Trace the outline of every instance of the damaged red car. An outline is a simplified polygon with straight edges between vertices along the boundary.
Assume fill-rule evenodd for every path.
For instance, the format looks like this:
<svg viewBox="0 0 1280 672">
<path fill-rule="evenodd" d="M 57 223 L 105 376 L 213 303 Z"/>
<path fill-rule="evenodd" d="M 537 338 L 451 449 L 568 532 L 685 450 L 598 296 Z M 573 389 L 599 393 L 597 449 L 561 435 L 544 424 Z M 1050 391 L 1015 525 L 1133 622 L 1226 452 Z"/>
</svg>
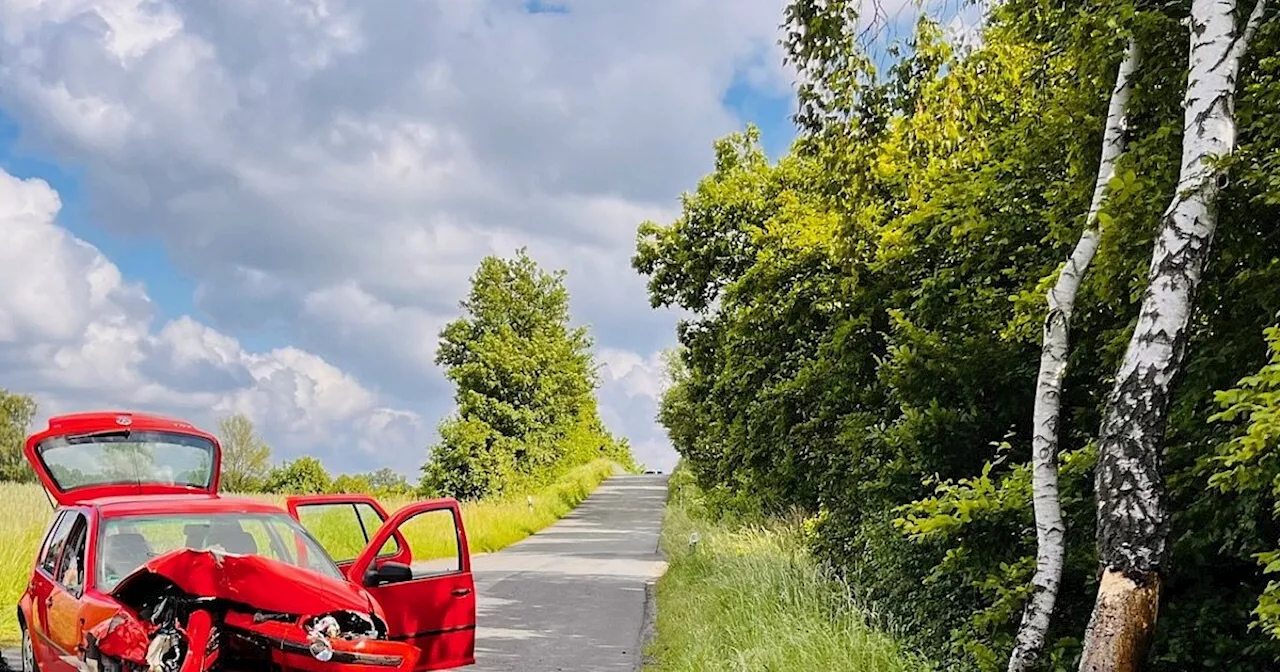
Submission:
<svg viewBox="0 0 1280 672">
<path fill-rule="evenodd" d="M 24 452 L 58 508 L 34 560 L 30 582 L 17 607 L 22 634 L 22 663 L 25 671 L 100 670 L 104 672 L 244 672 L 266 670 L 345 672 L 438 670 L 474 664 L 475 596 L 466 536 L 457 502 L 449 498 L 409 504 L 390 515 L 371 497 L 356 495 L 289 497 L 286 509 L 262 501 L 219 495 L 221 448 L 217 438 L 184 421 L 149 415 L 111 412 L 67 415 L 50 418 L 47 429 L 28 438 Z"/>
</svg>

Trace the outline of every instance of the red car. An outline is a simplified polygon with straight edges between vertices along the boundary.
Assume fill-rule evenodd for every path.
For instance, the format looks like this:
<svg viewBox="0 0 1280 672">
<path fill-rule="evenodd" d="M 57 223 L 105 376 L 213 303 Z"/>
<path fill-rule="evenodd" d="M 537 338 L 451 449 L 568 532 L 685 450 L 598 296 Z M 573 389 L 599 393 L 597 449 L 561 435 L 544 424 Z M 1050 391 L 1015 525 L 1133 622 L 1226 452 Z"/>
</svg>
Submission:
<svg viewBox="0 0 1280 672">
<path fill-rule="evenodd" d="M 370 496 L 326 495 L 288 498 L 287 510 L 258 500 L 219 496 L 221 449 L 217 438 L 181 420 L 132 413 L 100 412 L 50 418 L 47 429 L 28 438 L 24 452 L 58 508 L 34 561 L 30 582 L 18 605 L 24 670 L 75 670 L 192 672 L 282 670 L 345 672 L 440 670 L 474 663 L 475 595 L 466 536 L 457 502 L 449 498 L 410 504 L 389 516 Z M 424 522 L 444 523 L 445 531 L 415 560 L 409 532 Z"/>
</svg>

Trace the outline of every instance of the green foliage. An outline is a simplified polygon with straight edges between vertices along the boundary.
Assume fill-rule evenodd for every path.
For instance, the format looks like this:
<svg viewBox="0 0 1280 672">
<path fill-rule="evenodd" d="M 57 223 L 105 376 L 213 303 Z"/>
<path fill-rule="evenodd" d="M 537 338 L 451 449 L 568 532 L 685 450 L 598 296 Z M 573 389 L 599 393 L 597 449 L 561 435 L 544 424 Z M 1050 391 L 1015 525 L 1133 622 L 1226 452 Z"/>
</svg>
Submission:
<svg viewBox="0 0 1280 672">
<path fill-rule="evenodd" d="M 414 488 L 403 475 L 388 467 L 383 467 L 365 476 L 372 489 L 371 492 L 375 494 L 396 495 L 407 495 L 413 492 Z"/>
<path fill-rule="evenodd" d="M 329 493 L 354 493 L 367 494 L 377 497 L 404 497 L 414 494 L 415 489 L 404 476 L 387 467 L 383 467 L 374 472 L 349 474 L 342 474 L 334 478 L 328 489 Z"/>
<path fill-rule="evenodd" d="M 9 481 L 32 482 L 36 480 L 36 475 L 23 455 L 26 434 L 37 410 L 36 402 L 30 396 L 10 392 L 0 387 L 0 481 Z"/>
<path fill-rule="evenodd" d="M 587 328 L 570 326 L 569 297 L 563 283 L 564 272 L 546 273 L 521 249 L 514 259 L 484 258 L 472 279 L 471 293 L 461 304 L 464 315 L 444 327 L 436 359 L 456 387 L 457 413 L 440 423 L 440 442 L 432 448 L 429 461 L 423 466 L 422 494 L 474 499 L 524 490 L 550 482 L 570 468 L 605 457 L 631 466 L 630 448 L 610 435 L 599 419 L 594 395 L 596 381 Z"/>
<path fill-rule="evenodd" d="M 328 488 L 328 492 L 333 493 L 350 493 L 371 494 L 373 487 L 370 481 L 365 475 L 357 474 L 342 474 L 332 480 Z"/>
<path fill-rule="evenodd" d="M 1264 331 L 1271 358 L 1257 373 L 1241 379 L 1235 388 L 1217 393 L 1216 398 L 1223 410 L 1212 416 L 1211 420 L 1238 424 L 1241 428 L 1232 439 L 1225 443 L 1212 460 L 1217 469 L 1208 482 L 1225 492 L 1252 499 L 1269 499 L 1274 517 L 1280 520 L 1280 326 L 1273 326 Z M 1280 638 L 1280 579 L 1268 583 L 1254 612 L 1257 617 L 1257 623 L 1274 637 Z M 1280 549 L 1255 554 L 1267 575 L 1280 574 Z"/>
<path fill-rule="evenodd" d="M 271 448 L 257 433 L 251 420 L 243 414 L 236 414 L 219 420 L 219 437 L 222 449 L 221 481 L 220 489 L 230 492 L 244 493 L 261 491 L 270 472 Z"/>
<path fill-rule="evenodd" d="M 320 494 L 329 492 L 332 484 L 331 477 L 317 458 L 309 456 L 304 456 L 292 461 L 287 461 L 271 470 L 268 474 L 263 488 L 264 492 L 292 494 Z"/>
<path fill-rule="evenodd" d="M 1146 54 L 1131 104 L 1130 143 L 1101 220 L 1101 243 L 1073 313 L 1071 354 L 1059 425 L 1068 557 L 1043 669 L 1073 670 L 1094 593 L 1092 443 L 1112 377 L 1140 305 L 1156 224 L 1176 185 L 1186 56 L 1184 8 L 1015 0 L 993 8 L 979 48 L 957 53 L 927 19 L 884 77 L 869 66 L 846 19 L 856 3 L 791 3 L 787 29 L 814 28 L 783 37 L 793 59 L 812 65 L 802 76 L 802 137 L 789 155 L 770 163 L 751 128 L 716 143 L 714 170 L 683 198 L 683 214 L 671 224 L 643 223 L 632 264 L 648 279 L 652 304 L 686 309 L 659 417 L 699 486 L 728 510 L 781 513 L 797 507 L 809 514 L 812 549 L 845 577 L 857 598 L 890 616 L 910 642 L 949 670 L 1002 670 L 1018 624 L 1035 552 L 1028 470 L 1033 399 L 1045 291 L 1077 240 L 1093 187 L 1108 96 L 1126 38 L 1136 34 Z M 1257 670 L 1280 658 L 1280 643 L 1250 623 L 1276 609 L 1276 589 L 1257 560 L 1275 561 L 1274 493 L 1210 487 L 1209 448 L 1233 438 L 1225 422 L 1212 423 L 1215 390 L 1229 389 L 1267 360 L 1257 336 L 1280 309 L 1280 235 L 1274 159 L 1280 152 L 1280 31 L 1273 22 L 1258 33 L 1237 103 L 1242 130 L 1212 258 L 1200 293 L 1188 360 L 1169 413 L 1165 465 L 1173 518 L 1173 551 L 1151 664 L 1152 670 Z M 1249 464 L 1250 477 L 1269 483 L 1265 467 Z"/>
</svg>

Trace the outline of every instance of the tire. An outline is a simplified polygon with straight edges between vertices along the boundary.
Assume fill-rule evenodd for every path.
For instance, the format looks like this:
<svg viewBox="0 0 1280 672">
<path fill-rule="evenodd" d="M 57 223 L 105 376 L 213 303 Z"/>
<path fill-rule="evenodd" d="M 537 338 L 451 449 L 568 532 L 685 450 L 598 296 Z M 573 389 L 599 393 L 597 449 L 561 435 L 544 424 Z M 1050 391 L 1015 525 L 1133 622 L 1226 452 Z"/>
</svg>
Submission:
<svg viewBox="0 0 1280 672">
<path fill-rule="evenodd" d="M 21 627 L 21 659 L 20 663 L 22 672 L 39 672 L 39 667 L 35 659 L 33 643 L 27 626 L 24 623 Z"/>
</svg>

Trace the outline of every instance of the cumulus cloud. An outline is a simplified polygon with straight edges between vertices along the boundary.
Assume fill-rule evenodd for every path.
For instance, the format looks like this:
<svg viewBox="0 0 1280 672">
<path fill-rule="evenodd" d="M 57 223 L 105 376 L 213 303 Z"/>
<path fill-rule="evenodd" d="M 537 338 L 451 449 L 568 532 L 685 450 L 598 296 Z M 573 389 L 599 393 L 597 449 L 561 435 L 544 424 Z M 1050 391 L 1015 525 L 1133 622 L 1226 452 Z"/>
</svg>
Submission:
<svg viewBox="0 0 1280 672">
<path fill-rule="evenodd" d="M 711 141 L 743 125 L 722 99 L 733 84 L 745 81 L 763 95 L 788 96 L 791 81 L 776 43 L 784 0 L 651 0 L 644 2 L 563 1 L 564 13 L 532 13 L 524 1 L 319 0 L 186 2 L 159 0 L 0 0 L 0 105 L 22 126 L 24 147 L 78 167 L 94 222 L 113 234 L 158 238 L 175 266 L 198 283 L 197 304 L 224 338 L 270 329 L 377 389 L 395 406 L 415 409 L 430 424 L 449 407 L 449 394 L 432 362 L 438 327 L 453 316 L 479 258 L 524 246 L 547 267 L 566 269 L 576 317 L 590 325 L 606 358 L 653 363 L 652 354 L 672 341 L 674 316 L 649 309 L 642 280 L 629 267 L 636 224 L 645 219 L 670 220 L 678 209 L 677 197 L 711 167 Z M 115 324 L 122 333 L 100 337 L 120 354 L 144 359 L 130 364 L 130 373 L 163 389 L 205 381 L 209 395 L 252 388 L 271 397 L 316 402 L 324 395 L 268 372 L 192 326 L 174 326 L 174 336 L 204 343 L 205 360 L 162 340 L 165 329 L 142 338 Z M 671 459 L 637 368 L 603 382 L 615 430 L 629 435 L 643 460 Z M 118 280 L 113 305 L 129 306 L 128 320 L 146 315 L 145 293 Z M 78 328 L 47 316 L 23 323 L 29 345 L 43 332 Z M 298 358 L 281 369 L 285 378 L 307 368 Z M 292 410 L 280 410 L 276 421 L 292 427 Z M 388 428 L 408 421 L 400 416 L 380 416 Z"/>
<path fill-rule="evenodd" d="M 661 351 L 643 357 L 631 351 L 603 347 L 595 353 L 600 382 L 600 410 L 603 422 L 629 438 L 635 455 L 650 468 L 669 471 L 675 466 L 676 456 L 669 448 L 665 433 L 655 422 L 662 394 L 667 385 L 665 360 Z"/>
<path fill-rule="evenodd" d="M 97 249 L 76 237 L 55 222 L 62 202 L 44 180 L 17 178 L 0 169 L 0 287 L 0 357 L 7 387 L 36 393 L 45 415 L 86 407 L 147 409 L 173 413 L 210 428 L 218 416 L 240 411 L 257 422 L 267 437 L 286 454 L 313 453 L 337 469 L 361 467 L 351 448 L 378 453 L 384 462 L 408 469 L 421 460 L 426 434 L 421 417 L 410 411 L 383 406 L 378 395 L 341 370 L 313 354 L 290 346 L 260 353 L 248 352 L 235 339 L 186 316 L 156 326 L 150 299 L 142 286 L 125 282 L 118 268 Z"/>
</svg>

